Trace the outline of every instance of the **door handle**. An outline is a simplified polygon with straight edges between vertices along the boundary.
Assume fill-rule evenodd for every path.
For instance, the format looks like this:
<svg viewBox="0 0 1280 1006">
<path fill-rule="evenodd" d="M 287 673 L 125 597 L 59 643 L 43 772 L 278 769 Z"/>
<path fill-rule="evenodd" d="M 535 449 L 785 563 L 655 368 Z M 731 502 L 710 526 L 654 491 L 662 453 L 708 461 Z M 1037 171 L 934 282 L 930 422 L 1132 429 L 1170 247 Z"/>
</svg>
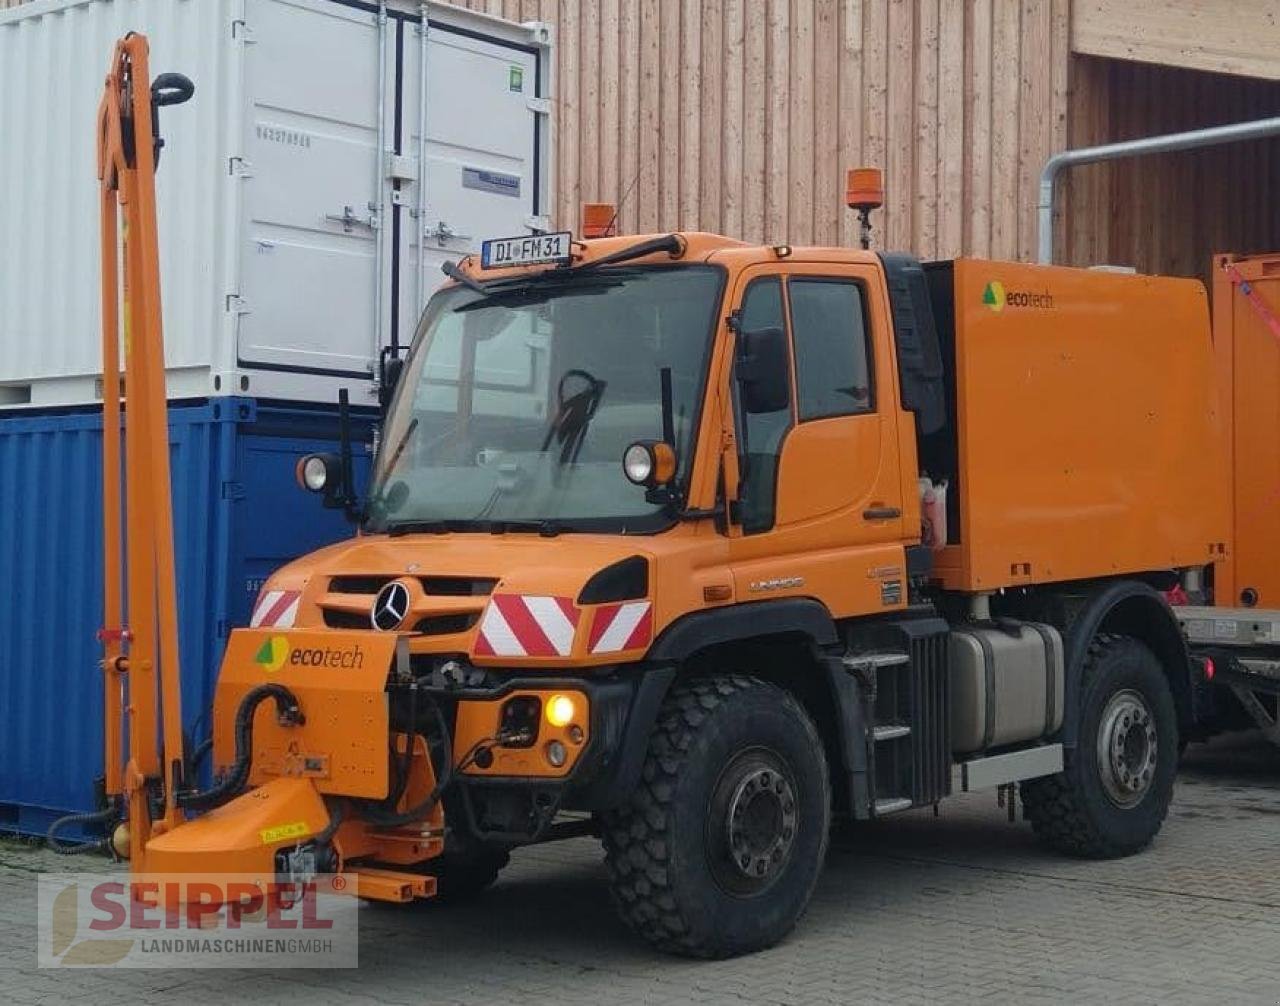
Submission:
<svg viewBox="0 0 1280 1006">
<path fill-rule="evenodd" d="M 863 511 L 863 519 L 870 521 L 889 520 L 901 517 L 901 511 L 898 507 L 874 506 Z"/>
</svg>

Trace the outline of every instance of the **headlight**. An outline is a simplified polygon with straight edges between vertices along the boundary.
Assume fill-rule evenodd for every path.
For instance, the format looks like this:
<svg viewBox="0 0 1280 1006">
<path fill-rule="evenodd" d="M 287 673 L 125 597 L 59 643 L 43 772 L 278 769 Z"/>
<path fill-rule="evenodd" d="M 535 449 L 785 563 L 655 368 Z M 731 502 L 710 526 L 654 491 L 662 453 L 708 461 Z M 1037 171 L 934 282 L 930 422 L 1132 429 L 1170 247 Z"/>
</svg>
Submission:
<svg viewBox="0 0 1280 1006">
<path fill-rule="evenodd" d="M 640 441 L 632 444 L 625 450 L 623 457 L 624 474 L 632 483 L 649 487 L 654 487 L 669 484 L 674 477 L 676 470 L 676 455 L 671 445 L 663 441 Z"/>
<path fill-rule="evenodd" d="M 310 454 L 299 459 L 295 468 L 295 476 L 300 487 L 312 492 L 323 492 L 335 485 L 337 480 L 336 459 L 328 455 Z"/>
</svg>

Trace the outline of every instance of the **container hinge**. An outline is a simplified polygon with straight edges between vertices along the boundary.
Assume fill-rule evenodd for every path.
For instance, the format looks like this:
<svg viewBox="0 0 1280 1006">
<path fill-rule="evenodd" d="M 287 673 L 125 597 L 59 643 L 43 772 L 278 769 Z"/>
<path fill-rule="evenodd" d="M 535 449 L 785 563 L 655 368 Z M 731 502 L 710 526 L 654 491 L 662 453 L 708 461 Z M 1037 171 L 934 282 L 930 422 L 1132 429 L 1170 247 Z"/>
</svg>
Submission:
<svg viewBox="0 0 1280 1006">
<path fill-rule="evenodd" d="M 237 501 L 244 499 L 246 494 L 244 486 L 242 482 L 234 480 L 227 480 L 222 482 L 221 489 L 221 496 L 224 500 Z"/>
<path fill-rule="evenodd" d="M 225 296 L 225 312 L 238 315 L 242 315 L 250 313 L 247 303 L 240 295 L 232 293 Z"/>
<path fill-rule="evenodd" d="M 253 177 L 252 164 L 241 156 L 233 156 L 228 158 L 228 172 L 230 176 L 244 178 L 248 178 Z"/>
<path fill-rule="evenodd" d="M 543 97 L 530 97 L 526 99 L 526 107 L 536 115 L 540 115 L 551 116 L 552 104 L 550 99 Z"/>
<path fill-rule="evenodd" d="M 547 232 L 550 228 L 550 218 L 545 215 L 527 215 L 523 221 L 524 225 L 532 231 L 537 232 Z"/>
<path fill-rule="evenodd" d="M 234 19 L 231 23 L 231 36 L 233 40 L 237 40 L 246 45 L 256 43 L 255 33 L 250 25 L 244 19 Z"/>
</svg>

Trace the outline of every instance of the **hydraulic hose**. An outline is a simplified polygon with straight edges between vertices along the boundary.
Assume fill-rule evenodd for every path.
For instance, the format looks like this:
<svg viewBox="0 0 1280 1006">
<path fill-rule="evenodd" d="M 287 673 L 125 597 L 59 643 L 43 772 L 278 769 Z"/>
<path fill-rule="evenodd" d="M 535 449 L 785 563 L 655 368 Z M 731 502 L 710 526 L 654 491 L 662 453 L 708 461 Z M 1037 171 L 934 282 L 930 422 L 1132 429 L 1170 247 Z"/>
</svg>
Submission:
<svg viewBox="0 0 1280 1006">
<path fill-rule="evenodd" d="M 255 687 L 245 694 L 238 707 L 235 718 L 235 761 L 225 776 L 209 790 L 203 792 L 191 791 L 180 793 L 176 800 L 185 810 L 206 811 L 222 805 L 240 794 L 246 785 L 251 768 L 253 719 L 258 706 L 269 699 L 274 699 L 281 722 L 296 726 L 304 721 L 297 697 L 286 686 L 276 683 L 267 683 Z"/>
<path fill-rule="evenodd" d="M 359 816 L 378 827 L 396 827 L 418 821 L 435 807 L 452 781 L 455 773 L 467 767 L 482 747 L 495 741 L 489 740 L 478 742 L 460 761 L 456 767 L 449 761 L 449 753 L 452 747 L 451 735 L 442 712 L 434 699 L 430 699 L 430 706 L 440 732 L 444 750 L 443 769 L 439 772 L 435 786 L 418 804 L 400 812 L 388 808 L 386 802 L 362 802 L 359 806 Z M 414 733 L 409 738 L 410 747 L 418 735 Z"/>
<path fill-rule="evenodd" d="M 57 838 L 57 832 L 67 827 L 80 824 L 93 824 L 110 822 L 116 815 L 115 808 L 109 807 L 95 812 L 67 815 L 52 822 L 46 833 L 46 842 L 49 848 L 58 855 L 69 856 L 80 855 L 95 851 L 110 849 L 111 835 L 90 842 L 78 844 L 65 844 Z"/>
</svg>

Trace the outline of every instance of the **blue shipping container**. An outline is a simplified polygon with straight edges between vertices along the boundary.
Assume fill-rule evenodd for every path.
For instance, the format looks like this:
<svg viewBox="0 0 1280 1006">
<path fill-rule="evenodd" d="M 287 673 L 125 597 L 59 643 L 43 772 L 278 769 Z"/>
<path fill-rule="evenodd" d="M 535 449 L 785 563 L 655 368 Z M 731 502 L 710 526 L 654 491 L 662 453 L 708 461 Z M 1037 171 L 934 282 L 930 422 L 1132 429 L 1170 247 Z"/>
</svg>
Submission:
<svg viewBox="0 0 1280 1006">
<path fill-rule="evenodd" d="M 97 632 L 102 622 L 101 412 L 61 411 L 0 417 L 0 829 L 42 835 L 51 821 L 62 814 L 93 809 L 94 779 L 103 773 L 103 693 Z M 246 625 L 259 586 L 282 563 L 352 533 L 344 518 L 295 486 L 294 464 L 301 453 L 337 449 L 337 408 L 225 398 L 169 405 L 184 720 L 193 737 L 208 734 L 203 715 L 211 701 L 223 649 L 231 627 Z M 364 484 L 370 462 L 368 415 L 353 424 L 357 484 Z"/>
</svg>

